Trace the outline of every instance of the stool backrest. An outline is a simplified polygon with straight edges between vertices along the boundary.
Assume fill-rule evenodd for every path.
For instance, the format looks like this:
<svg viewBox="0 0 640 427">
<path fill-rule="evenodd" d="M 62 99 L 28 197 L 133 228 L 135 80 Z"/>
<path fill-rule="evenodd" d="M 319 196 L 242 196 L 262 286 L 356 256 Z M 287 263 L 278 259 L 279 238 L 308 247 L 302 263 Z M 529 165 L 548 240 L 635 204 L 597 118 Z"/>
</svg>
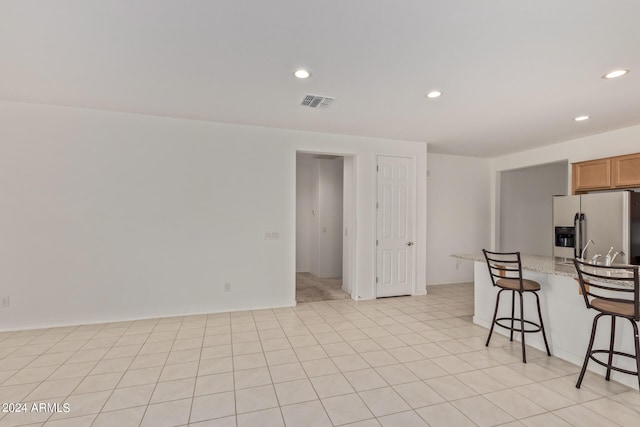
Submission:
<svg viewBox="0 0 640 427">
<path fill-rule="evenodd" d="M 507 279 L 518 280 L 520 283 L 520 289 L 523 290 L 522 274 L 522 270 L 520 252 L 493 252 L 483 249 L 484 254 L 493 285 L 496 286 L 496 282 L 501 279 Z"/>
<path fill-rule="evenodd" d="M 578 276 L 580 286 L 587 308 L 592 308 L 591 301 L 594 297 L 603 300 L 613 302 L 628 302 L 633 304 L 633 317 L 635 321 L 640 321 L 640 301 L 639 296 L 640 292 L 639 277 L 639 272 L 640 266 L 624 265 L 602 266 L 574 259 L 574 263 Z"/>
</svg>

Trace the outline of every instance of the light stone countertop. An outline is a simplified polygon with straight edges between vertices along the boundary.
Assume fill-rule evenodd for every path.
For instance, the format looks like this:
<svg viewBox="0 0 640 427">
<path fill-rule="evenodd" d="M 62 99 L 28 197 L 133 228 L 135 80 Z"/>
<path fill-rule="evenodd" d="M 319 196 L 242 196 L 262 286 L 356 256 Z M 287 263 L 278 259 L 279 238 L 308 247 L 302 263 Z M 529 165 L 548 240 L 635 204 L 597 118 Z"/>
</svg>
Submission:
<svg viewBox="0 0 640 427">
<path fill-rule="evenodd" d="M 571 258 L 565 258 L 535 255 L 521 254 L 522 269 L 528 271 L 536 272 L 540 273 L 577 278 L 577 274 Z M 455 258 L 470 261 L 486 262 L 483 253 L 475 253 L 473 254 L 452 254 L 451 256 Z"/>
</svg>

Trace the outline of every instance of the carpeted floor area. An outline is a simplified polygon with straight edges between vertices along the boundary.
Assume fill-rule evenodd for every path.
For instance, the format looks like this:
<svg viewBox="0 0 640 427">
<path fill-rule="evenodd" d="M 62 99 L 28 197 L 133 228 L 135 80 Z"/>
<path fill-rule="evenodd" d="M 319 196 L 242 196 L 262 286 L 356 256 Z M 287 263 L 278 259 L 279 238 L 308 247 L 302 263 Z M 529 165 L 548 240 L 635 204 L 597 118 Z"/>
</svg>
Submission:
<svg viewBox="0 0 640 427">
<path fill-rule="evenodd" d="M 342 290 L 342 278 L 317 278 L 309 273 L 296 273 L 296 299 L 297 303 L 306 302 L 325 301 L 330 300 L 351 299 L 350 295 Z"/>
</svg>

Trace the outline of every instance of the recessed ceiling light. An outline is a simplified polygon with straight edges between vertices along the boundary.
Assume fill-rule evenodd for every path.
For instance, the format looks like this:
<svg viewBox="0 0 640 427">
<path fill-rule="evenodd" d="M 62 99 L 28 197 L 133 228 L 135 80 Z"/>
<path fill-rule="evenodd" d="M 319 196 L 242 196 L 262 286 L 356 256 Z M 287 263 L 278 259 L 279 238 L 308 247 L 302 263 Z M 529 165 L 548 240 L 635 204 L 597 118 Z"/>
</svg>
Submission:
<svg viewBox="0 0 640 427">
<path fill-rule="evenodd" d="M 619 70 L 614 70 L 608 73 L 603 76 L 604 79 L 612 79 L 620 77 L 626 75 L 629 71 L 630 70 L 622 69 L 617 69 Z"/>
<path fill-rule="evenodd" d="M 305 79 L 310 77 L 310 72 L 304 69 L 299 69 L 294 72 L 294 76 L 300 79 Z"/>
<path fill-rule="evenodd" d="M 435 90 L 430 92 L 426 95 L 426 97 L 431 98 L 437 98 L 441 96 L 443 92 Z"/>
<path fill-rule="evenodd" d="M 578 116 L 574 118 L 574 121 L 581 122 L 579 121 L 584 121 L 590 119 L 590 116 L 586 115 L 581 115 L 583 116 Z"/>
</svg>

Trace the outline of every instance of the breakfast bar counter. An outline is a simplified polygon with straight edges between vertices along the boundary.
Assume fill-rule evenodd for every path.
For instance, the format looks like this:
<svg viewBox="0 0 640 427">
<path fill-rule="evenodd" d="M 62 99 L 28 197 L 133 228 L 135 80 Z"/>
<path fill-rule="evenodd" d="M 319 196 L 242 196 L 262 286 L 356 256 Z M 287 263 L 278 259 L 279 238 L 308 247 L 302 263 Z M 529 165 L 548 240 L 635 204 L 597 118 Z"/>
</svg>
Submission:
<svg viewBox="0 0 640 427">
<path fill-rule="evenodd" d="M 555 275 L 577 278 L 577 274 L 571 258 L 566 258 L 543 256 L 535 255 L 521 254 L 521 259 L 523 271 L 527 271 Z M 457 254 L 451 255 L 452 257 L 469 261 L 481 262 L 486 267 L 484 255 L 481 252 L 476 254 Z"/>
<path fill-rule="evenodd" d="M 541 300 L 542 315 L 552 355 L 580 366 L 583 362 L 588 343 L 595 311 L 587 309 L 577 281 L 577 273 L 571 259 L 522 254 L 521 259 L 524 278 L 534 280 L 541 284 L 541 289 L 538 293 Z M 475 310 L 473 322 L 488 329 L 491 325 L 498 289 L 493 287 L 483 253 L 457 254 L 451 256 L 459 259 L 474 262 L 474 296 Z M 634 353 L 632 326 L 627 322 L 618 322 L 616 330 L 616 350 Z M 525 295 L 525 319 L 537 321 L 535 298 L 531 295 Z M 637 380 L 634 376 L 613 372 L 610 378 L 638 390 Z M 526 334 L 526 344 L 545 352 L 541 334 Z M 596 346 L 607 349 L 609 340 L 608 327 L 605 322 L 601 331 L 596 338 Z M 498 317 L 510 315 L 510 304 L 505 303 L 500 306 Z M 620 360 L 616 362 L 622 367 L 635 370 L 635 363 L 630 360 Z M 589 369 L 604 375 L 605 369 L 595 363 L 589 363 Z M 508 331 L 497 326 L 493 332 L 508 336 Z M 519 334 L 515 334 L 514 339 L 520 340 Z"/>
</svg>

